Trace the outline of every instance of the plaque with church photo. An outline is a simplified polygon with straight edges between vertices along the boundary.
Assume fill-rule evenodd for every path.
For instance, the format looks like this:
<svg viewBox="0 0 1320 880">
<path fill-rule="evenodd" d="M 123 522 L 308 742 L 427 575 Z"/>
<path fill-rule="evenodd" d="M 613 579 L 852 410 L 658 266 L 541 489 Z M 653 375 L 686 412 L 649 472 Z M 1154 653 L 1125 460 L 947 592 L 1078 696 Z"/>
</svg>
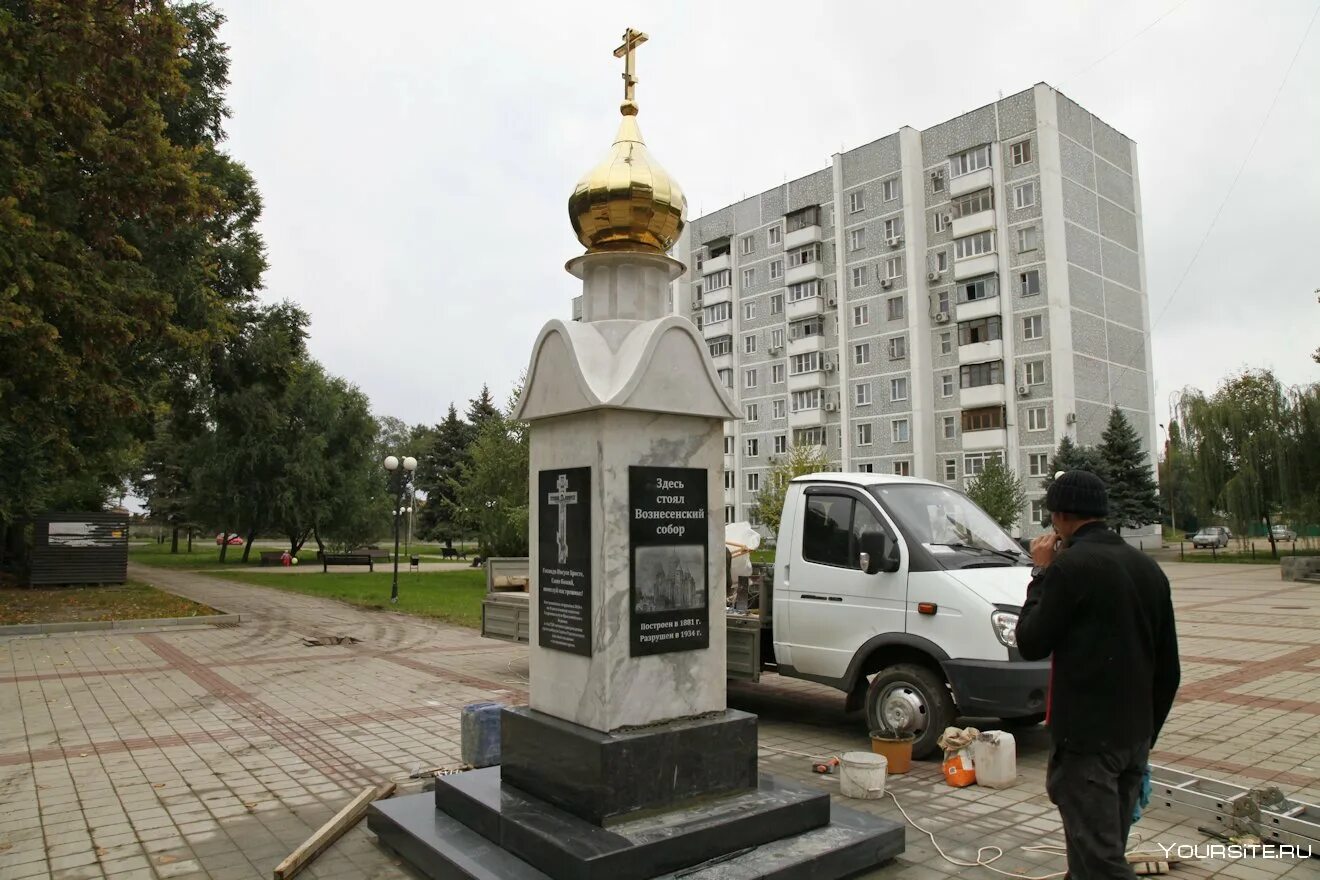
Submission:
<svg viewBox="0 0 1320 880">
<path fill-rule="evenodd" d="M 639 656 L 707 648 L 709 644 L 707 478 L 705 469 L 630 466 L 629 471 L 631 626 L 631 656 Z"/>
<path fill-rule="evenodd" d="M 589 467 L 545 469 L 538 473 L 538 536 L 537 606 L 538 646 L 588 656 L 592 654 L 591 587 L 591 504 L 590 493 L 591 471 Z"/>
</svg>

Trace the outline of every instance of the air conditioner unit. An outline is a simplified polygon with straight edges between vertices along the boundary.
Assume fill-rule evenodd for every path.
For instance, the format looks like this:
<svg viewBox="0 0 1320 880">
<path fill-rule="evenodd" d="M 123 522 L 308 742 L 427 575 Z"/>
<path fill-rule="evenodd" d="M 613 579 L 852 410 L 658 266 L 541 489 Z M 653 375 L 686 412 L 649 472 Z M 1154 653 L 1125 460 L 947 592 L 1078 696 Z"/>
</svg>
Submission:
<svg viewBox="0 0 1320 880">
<path fill-rule="evenodd" d="M 830 412 L 835 412 L 839 406 L 833 400 L 825 402 L 824 407 L 825 411 Z"/>
<path fill-rule="evenodd" d="M 941 324 L 947 323 L 950 319 L 949 313 L 940 311 L 936 313 L 934 317 L 935 322 Z"/>
<path fill-rule="evenodd" d="M 829 373 L 835 371 L 835 365 L 833 361 L 829 360 L 825 360 L 823 364 L 823 368 L 825 372 Z"/>
<path fill-rule="evenodd" d="M 946 225 L 951 224 L 953 217 L 952 213 L 945 213 L 943 216 L 944 222 Z"/>
<path fill-rule="evenodd" d="M 691 303 L 691 307 L 693 310 L 702 309 L 702 303 L 699 298 L 694 298 Z"/>
<path fill-rule="evenodd" d="M 940 272 L 936 270 L 932 270 L 927 273 L 927 277 L 928 281 L 934 281 L 938 280 L 941 276 Z"/>
<path fill-rule="evenodd" d="M 830 296 L 826 298 L 826 303 L 828 307 L 835 307 L 837 304 L 837 300 L 835 296 Z"/>
<path fill-rule="evenodd" d="M 892 238 L 887 239 L 887 242 L 890 247 L 895 247 L 899 246 L 902 242 L 902 236 L 897 236 Z"/>
<path fill-rule="evenodd" d="M 768 348 L 768 353 L 772 355 L 779 354 L 782 350 L 782 346 L 773 345 Z"/>
<path fill-rule="evenodd" d="M 886 278 L 881 278 L 879 283 L 882 288 L 887 289 L 892 288 L 892 279 Z"/>
<path fill-rule="evenodd" d="M 1017 386 L 1017 392 L 1019 396 L 1025 396 L 1029 395 L 1030 391 L 1030 386 L 1023 384 Z"/>
<path fill-rule="evenodd" d="M 1065 418 L 1066 424 L 1071 425 L 1076 424 L 1077 418 L 1076 413 L 1068 413 Z"/>
</svg>

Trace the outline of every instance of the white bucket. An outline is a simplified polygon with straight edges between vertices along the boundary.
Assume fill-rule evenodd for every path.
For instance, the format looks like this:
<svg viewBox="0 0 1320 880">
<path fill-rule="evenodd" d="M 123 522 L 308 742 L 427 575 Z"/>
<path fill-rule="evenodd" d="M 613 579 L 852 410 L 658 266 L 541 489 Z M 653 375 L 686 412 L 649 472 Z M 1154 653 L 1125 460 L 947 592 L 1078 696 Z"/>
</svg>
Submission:
<svg viewBox="0 0 1320 880">
<path fill-rule="evenodd" d="M 1017 777 L 1015 739 L 1011 733 L 1000 731 L 988 731 L 977 736 L 971 744 L 972 757 L 976 770 L 976 780 L 978 785 L 991 788 L 1006 788 L 1014 785 Z"/>
<path fill-rule="evenodd" d="M 884 795 L 887 770 L 887 760 L 884 756 L 868 752 L 847 752 L 840 757 L 840 793 L 847 797 L 859 799 L 878 799 Z"/>
</svg>

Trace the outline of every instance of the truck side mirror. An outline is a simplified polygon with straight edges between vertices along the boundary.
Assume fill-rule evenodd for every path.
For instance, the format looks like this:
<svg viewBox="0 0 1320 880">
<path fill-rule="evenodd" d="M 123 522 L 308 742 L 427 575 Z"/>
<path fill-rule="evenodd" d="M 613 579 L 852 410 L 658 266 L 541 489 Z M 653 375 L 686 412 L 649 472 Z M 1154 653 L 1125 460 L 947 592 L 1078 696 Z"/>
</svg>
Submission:
<svg viewBox="0 0 1320 880">
<path fill-rule="evenodd" d="M 899 570 L 897 554 L 893 554 L 887 535 L 881 530 L 869 530 L 861 533 L 859 540 L 859 567 L 868 574 L 874 574 L 881 571 L 891 572 Z"/>
</svg>

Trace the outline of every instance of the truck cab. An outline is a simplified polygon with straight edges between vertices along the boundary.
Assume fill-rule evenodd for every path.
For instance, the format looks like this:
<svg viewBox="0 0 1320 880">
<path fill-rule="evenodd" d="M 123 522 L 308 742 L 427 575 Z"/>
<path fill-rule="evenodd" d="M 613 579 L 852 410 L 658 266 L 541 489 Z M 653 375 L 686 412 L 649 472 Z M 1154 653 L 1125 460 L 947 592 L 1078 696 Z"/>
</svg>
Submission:
<svg viewBox="0 0 1320 880">
<path fill-rule="evenodd" d="M 962 492 L 928 480 L 866 473 L 819 473 L 793 479 L 787 490 L 776 545 L 772 586 L 754 626 L 730 614 L 730 677 L 745 677 L 747 653 L 760 659 L 759 668 L 832 686 L 846 693 L 849 709 L 863 708 L 869 728 L 885 726 L 913 736 L 915 756 L 933 754 L 939 734 L 959 716 L 992 717 L 1035 723 L 1044 715 L 1050 662 L 1024 662 L 1016 650 L 1015 628 L 1030 577 L 1031 564 L 1018 543 Z M 752 654 L 737 634 L 755 628 L 758 643 Z"/>
</svg>

